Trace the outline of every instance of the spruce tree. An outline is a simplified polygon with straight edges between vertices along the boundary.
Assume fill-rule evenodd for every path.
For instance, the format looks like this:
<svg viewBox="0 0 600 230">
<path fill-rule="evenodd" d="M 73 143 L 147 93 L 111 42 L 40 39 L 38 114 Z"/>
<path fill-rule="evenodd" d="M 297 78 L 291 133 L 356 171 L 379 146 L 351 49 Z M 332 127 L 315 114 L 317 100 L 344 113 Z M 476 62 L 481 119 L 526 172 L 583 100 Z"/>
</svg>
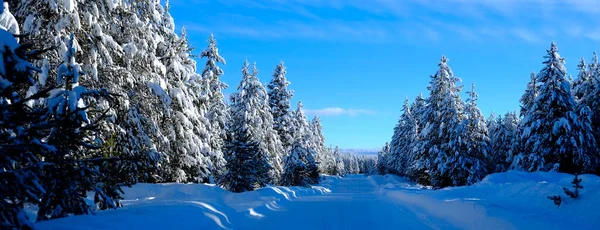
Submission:
<svg viewBox="0 0 600 230">
<path fill-rule="evenodd" d="M 46 191 L 41 185 L 42 181 L 41 172 L 45 164 L 40 156 L 52 155 L 55 147 L 43 142 L 49 128 L 43 116 L 45 112 L 45 108 L 28 106 L 28 102 L 44 98 L 49 91 L 44 89 L 32 95 L 26 93 L 35 83 L 35 71 L 41 72 L 41 70 L 30 63 L 26 45 L 20 45 L 10 32 L 0 28 L 0 51 L 1 55 L 0 81 L 4 83 L 0 85 L 0 110 L 2 114 L 0 118 L 0 151 L 3 155 L 0 159 L 0 229 L 33 229 L 34 225 L 24 210 L 25 204 L 38 204 L 41 197 Z"/>
<path fill-rule="evenodd" d="M 413 113 L 412 113 L 408 98 L 406 97 L 403 108 L 403 113 L 400 118 L 395 130 L 395 134 L 392 140 L 392 145 L 390 146 L 391 158 L 392 158 L 390 167 L 392 168 L 394 173 L 403 174 L 408 173 L 408 169 L 412 164 L 414 158 L 412 149 L 417 143 L 417 138 L 418 132 L 417 121 Z"/>
<path fill-rule="evenodd" d="M 290 83 L 286 78 L 286 68 L 283 62 L 281 62 L 275 69 L 273 73 L 273 77 L 267 86 L 269 99 L 269 104 L 274 122 L 274 128 L 278 133 L 283 146 L 287 150 L 291 145 L 293 141 L 291 126 L 292 126 L 292 115 L 290 109 L 290 101 L 293 96 L 293 92 L 287 88 Z"/>
<path fill-rule="evenodd" d="M 227 124 L 231 119 L 228 105 L 226 104 L 223 92 L 228 86 L 219 79 L 224 73 L 222 69 L 217 65 L 220 63 L 224 65 L 226 64 L 225 59 L 219 55 L 219 50 L 217 47 L 217 42 L 213 35 L 211 34 L 208 40 L 208 47 L 200 53 L 200 58 L 206 58 L 206 63 L 202 73 L 203 84 L 205 85 L 206 89 L 204 93 L 208 101 L 200 103 L 206 103 L 207 109 L 206 116 L 209 122 L 211 155 L 211 160 L 213 164 L 212 168 L 213 174 L 218 176 L 221 172 L 224 162 L 222 149 L 224 144 L 224 141 L 227 137 Z"/>
<path fill-rule="evenodd" d="M 232 124 L 244 124 L 248 130 L 251 140 L 259 145 L 260 151 L 266 153 L 271 166 L 269 178 L 261 178 L 267 183 L 277 183 L 282 171 L 281 158 L 283 151 L 281 143 L 276 132 L 273 128 L 273 121 L 268 104 L 268 96 L 265 89 L 257 77 L 257 71 L 255 66 L 250 73 L 250 67 L 247 60 L 242 67 L 242 72 L 243 78 L 238 87 L 238 92 L 232 95 L 232 109 L 231 114 Z"/>
<path fill-rule="evenodd" d="M 427 106 L 422 115 L 421 122 L 425 122 L 422 129 L 419 134 L 419 141 L 416 147 L 415 162 L 411 170 L 416 173 L 410 176 L 414 179 L 421 178 L 421 182 L 433 185 L 435 187 L 445 187 L 453 184 L 450 172 L 451 168 L 446 167 L 447 163 L 452 160 L 454 155 L 460 155 L 459 136 L 459 131 L 460 125 L 464 117 L 464 103 L 460 98 L 461 87 L 456 85 L 461 80 L 454 76 L 450 68 L 447 64 L 448 59 L 443 55 L 439 64 L 439 69 L 435 75 L 431 76 L 431 81 L 428 87 L 430 94 L 426 101 Z"/>
<path fill-rule="evenodd" d="M 466 119 L 463 120 L 459 129 L 461 133 L 459 143 L 461 149 L 458 153 L 451 157 L 449 163 L 445 166 L 450 168 L 452 181 L 455 186 L 466 185 L 471 185 L 481 180 L 488 173 L 489 141 L 487 126 L 483 116 L 477 105 L 478 96 L 475 91 L 475 85 L 472 84 L 471 92 L 468 92 L 469 96 L 465 109 Z"/>
<path fill-rule="evenodd" d="M 386 142 L 384 146 L 382 148 L 378 153 L 376 166 L 378 174 L 383 175 L 387 174 L 391 171 L 389 171 L 390 168 L 389 163 L 391 155 L 390 152 L 390 146 L 388 142 Z"/>
<path fill-rule="evenodd" d="M 282 185 L 291 186 L 305 186 L 318 183 L 319 179 L 319 171 L 316 159 L 316 152 L 311 140 L 311 130 L 304 114 L 302 102 L 299 102 L 296 110 L 294 114 L 294 120 L 293 133 L 294 141 L 290 151 L 284 160 L 284 170 L 281 182 Z"/>
<path fill-rule="evenodd" d="M 526 158 L 518 166 L 529 171 L 557 171 L 573 173 L 580 172 L 591 172 L 597 167 L 598 161 L 596 150 L 596 143 L 590 128 L 590 113 L 585 109 L 578 115 L 573 96 L 570 91 L 571 86 L 566 77 L 567 73 L 564 64 L 564 59 L 558 53 L 558 49 L 553 41 L 545 57 L 544 66 L 537 76 L 537 80 L 540 84 L 539 93 L 528 115 L 524 117 L 522 123 L 527 124 L 525 128 L 531 136 L 527 139 L 523 139 L 526 146 L 532 146 L 531 152 L 522 152 Z"/>
<path fill-rule="evenodd" d="M 520 99 L 521 104 L 520 115 L 522 117 L 526 116 L 527 112 L 531 109 L 536 98 L 538 94 L 538 84 L 537 79 L 535 73 L 531 73 L 530 76 L 530 81 L 527 86 L 525 92 Z"/>
</svg>

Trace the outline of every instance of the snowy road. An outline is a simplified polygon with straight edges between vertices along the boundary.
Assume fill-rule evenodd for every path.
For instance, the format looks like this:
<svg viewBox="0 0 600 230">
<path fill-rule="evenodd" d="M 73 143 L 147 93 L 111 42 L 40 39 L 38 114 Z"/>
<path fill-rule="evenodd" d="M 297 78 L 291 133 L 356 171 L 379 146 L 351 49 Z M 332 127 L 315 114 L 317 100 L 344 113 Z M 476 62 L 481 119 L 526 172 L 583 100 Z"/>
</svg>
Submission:
<svg viewBox="0 0 600 230">
<path fill-rule="evenodd" d="M 563 186 L 568 186 L 572 179 L 572 175 L 555 173 L 529 173 L 512 171 L 489 176 L 477 185 L 436 190 L 427 190 L 396 176 L 379 176 L 349 175 L 345 177 L 328 177 L 319 185 L 311 188 L 291 187 L 266 187 L 253 192 L 232 193 L 213 185 L 197 184 L 139 184 L 125 190 L 124 207 L 116 210 L 98 211 L 96 215 L 74 216 L 38 223 L 38 229 L 58 229 L 62 230 L 77 229 L 215 229 L 270 230 L 354 229 L 365 230 L 392 229 L 545 229 L 596 229 L 600 222 L 596 209 L 600 204 L 600 177 L 589 175 L 581 176 L 585 187 L 578 200 L 564 199 L 560 209 L 545 197 L 552 194 L 561 194 Z M 35 219 L 34 210 L 30 210 L 31 219 Z"/>
<path fill-rule="evenodd" d="M 318 196 L 310 196 L 300 197 L 289 202 L 282 207 L 286 211 L 271 211 L 267 213 L 262 213 L 264 217 L 252 222 L 250 226 L 244 226 L 243 229 L 279 229 L 284 225 L 292 224 L 294 229 L 392 229 L 396 228 L 413 229 L 433 229 L 402 205 L 396 204 L 383 196 L 375 182 L 366 177 L 359 175 L 352 175 L 335 181 L 330 187 L 331 193 Z"/>
</svg>

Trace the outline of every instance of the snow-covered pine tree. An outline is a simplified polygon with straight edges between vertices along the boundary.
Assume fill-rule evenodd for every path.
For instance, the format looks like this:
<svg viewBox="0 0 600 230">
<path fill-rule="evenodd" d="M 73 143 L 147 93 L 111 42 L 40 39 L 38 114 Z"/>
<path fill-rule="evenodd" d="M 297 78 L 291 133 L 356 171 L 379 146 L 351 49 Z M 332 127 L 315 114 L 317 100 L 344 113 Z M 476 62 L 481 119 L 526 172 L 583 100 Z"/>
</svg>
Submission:
<svg viewBox="0 0 600 230">
<path fill-rule="evenodd" d="M 166 181 L 185 182 L 211 182 L 212 174 L 219 172 L 215 168 L 224 169 L 224 160 L 220 150 L 218 151 L 219 155 L 213 155 L 209 143 L 209 124 L 206 118 L 206 93 L 203 89 L 202 84 L 196 71 L 196 63 L 190 55 L 191 49 L 188 45 L 185 29 L 182 30 L 181 37 L 174 33 L 174 22 L 169 13 L 170 7 L 168 1 L 162 19 L 162 25 L 158 32 L 164 39 L 158 45 L 157 53 L 165 67 L 165 72 L 167 91 L 171 102 L 161 124 L 162 131 L 169 141 L 169 145 L 164 150 L 168 155 L 169 164 L 164 165 L 163 176 Z"/>
<path fill-rule="evenodd" d="M 438 188 L 448 186 L 453 184 L 449 173 L 451 168 L 446 167 L 447 162 L 456 154 L 460 154 L 459 137 L 458 132 L 461 123 L 464 118 L 464 103 L 460 98 L 461 87 L 456 84 L 462 80 L 454 76 L 450 68 L 447 64 L 448 59 L 443 55 L 439 65 L 439 70 L 431 78 L 430 84 L 428 87 L 430 94 L 426 101 L 427 106 L 422 115 L 421 120 L 424 125 L 419 134 L 420 140 L 416 146 L 415 162 L 411 171 L 416 173 L 409 176 L 422 183 L 426 183 Z"/>
<path fill-rule="evenodd" d="M 323 129 L 320 118 L 316 116 L 309 122 L 309 131 L 311 146 L 313 150 L 316 155 L 314 157 L 318 166 L 320 171 L 323 172 L 326 165 L 330 163 L 328 162 L 329 158 L 325 149 L 325 138 L 323 133 Z"/>
<path fill-rule="evenodd" d="M 395 145 L 389 147 L 393 159 L 390 166 L 395 173 L 404 175 L 408 173 L 408 169 L 412 164 L 414 158 L 412 149 L 417 144 L 418 126 L 414 114 L 412 113 L 408 98 L 406 98 L 403 107 L 403 113 L 400 118 L 397 127 L 398 129 L 396 135 L 393 140 L 395 140 Z"/>
<path fill-rule="evenodd" d="M 265 186 L 268 179 L 271 168 L 271 164 L 268 160 L 267 153 L 261 148 L 257 142 L 253 141 L 252 134 L 249 129 L 245 119 L 233 120 L 233 123 L 230 127 L 232 134 L 227 137 L 225 148 L 226 166 L 227 170 L 219 179 L 219 184 L 226 189 L 233 192 L 238 192 L 251 191 L 257 188 Z"/>
<path fill-rule="evenodd" d="M 219 51 L 217 47 L 217 42 L 212 33 L 208 40 L 208 47 L 200 53 L 200 58 L 206 58 L 206 63 L 202 73 L 202 78 L 207 88 L 206 92 L 208 101 L 206 102 L 208 111 L 206 115 L 210 124 L 210 145 L 212 154 L 210 159 L 213 163 L 213 173 L 217 175 L 221 173 L 224 162 L 222 149 L 224 144 L 224 141 L 227 137 L 227 124 L 231 119 L 228 104 L 227 106 L 223 92 L 228 86 L 219 79 L 224 74 L 223 70 L 217 65 L 220 63 L 224 65 L 226 64 L 225 59 L 219 55 Z"/>
<path fill-rule="evenodd" d="M 557 171 L 573 173 L 586 172 L 591 172 L 596 169 L 598 162 L 598 153 L 596 153 L 596 143 L 590 128 L 590 113 L 584 109 L 581 114 L 577 114 L 575 101 L 570 91 L 571 87 L 566 78 L 567 73 L 564 63 L 564 59 L 558 53 L 558 49 L 553 41 L 545 57 L 544 66 L 536 78 L 539 83 L 539 94 L 534 102 L 530 112 L 524 117 L 522 122 L 527 125 L 524 133 L 530 134 L 528 140 L 521 136 L 527 146 L 532 146 L 531 152 L 522 152 L 526 158 L 517 166 L 529 171 Z"/>
<path fill-rule="evenodd" d="M 319 180 L 319 171 L 316 156 L 317 156 L 314 144 L 312 140 L 312 133 L 303 110 L 303 106 L 302 102 L 298 102 L 297 109 L 294 113 L 293 122 L 293 135 L 294 141 L 292 145 L 292 149 L 285 160 L 283 185 L 289 185 L 290 177 L 300 177 L 304 179 L 292 180 L 294 181 L 304 181 L 310 184 L 316 184 Z M 297 164 L 294 163 L 295 159 L 294 154 L 298 154 L 297 158 L 302 162 L 302 173 L 294 176 L 293 173 Z"/>
<path fill-rule="evenodd" d="M 533 109 L 533 105 L 539 93 L 539 83 L 537 79 L 536 74 L 532 72 L 530 75 L 530 80 L 527 85 L 526 89 L 520 100 L 520 111 L 519 115 L 521 119 L 516 132 L 515 137 L 511 143 L 508 160 L 509 164 L 508 169 L 515 169 L 522 168 L 522 164 L 526 164 L 525 154 L 530 153 L 532 150 L 533 146 L 528 145 L 524 142 L 529 139 L 531 134 L 527 128 L 532 125 L 533 120 L 528 120 L 522 119 L 536 112 Z"/>
<path fill-rule="evenodd" d="M 164 20 L 164 11 L 159 1 L 113 1 L 105 2 L 91 1 L 46 1 L 24 0 L 16 5 L 15 17 L 23 24 L 23 32 L 29 40 L 51 41 L 45 47 L 60 47 L 42 54 L 46 60 L 36 63 L 55 75 L 55 70 L 49 67 L 59 65 L 60 56 L 65 52 L 68 36 L 72 33 L 81 38 L 75 46 L 82 51 L 77 57 L 82 64 L 82 69 L 89 74 L 83 77 L 91 79 L 86 83 L 93 87 L 103 87 L 121 96 L 109 112 L 115 122 L 102 130 L 102 138 L 106 140 L 111 139 L 115 141 L 114 153 L 129 158 L 138 158 L 144 163 L 128 166 L 137 171 L 135 180 L 152 181 L 161 180 L 157 177 L 156 166 L 161 157 L 159 150 L 168 152 L 170 148 L 169 138 L 162 134 L 160 125 L 168 112 L 170 101 L 168 94 L 168 84 L 164 77 L 166 70 L 165 65 L 159 59 L 159 44 L 165 40 L 163 26 L 172 26 Z M 54 79 L 41 77 L 38 84 L 42 86 L 46 84 L 53 84 Z M 106 102 L 96 102 L 100 109 L 105 109 Z"/>
<path fill-rule="evenodd" d="M 346 171 L 343 159 L 340 152 L 339 147 L 340 146 L 336 146 L 333 151 L 333 155 L 336 161 L 336 174 L 334 175 L 344 176 Z"/>
<path fill-rule="evenodd" d="M 578 91 L 582 92 L 581 98 L 577 101 L 578 111 L 583 112 L 584 107 L 588 106 L 591 110 L 591 125 L 594 132 L 595 139 L 597 143 L 600 141 L 600 69 L 600 65 L 598 62 L 598 57 L 596 52 L 594 52 L 592 60 L 589 64 L 587 74 L 588 76 L 587 81 L 582 82 L 582 84 L 578 87 Z M 600 165 L 596 172 L 598 174 L 600 174 Z M 597 149 L 596 152 L 600 152 Z"/>
<path fill-rule="evenodd" d="M 475 84 L 472 84 L 471 91 L 468 92 L 469 96 L 465 108 L 466 119 L 463 120 L 459 129 L 461 131 L 460 136 L 459 145 L 461 145 L 461 150 L 449 158 L 448 164 L 445 166 L 450 168 L 450 176 L 455 186 L 470 185 L 479 181 L 488 174 L 489 140 L 488 132 L 484 117 L 477 106 L 477 102 L 478 96 L 475 91 Z"/>
<path fill-rule="evenodd" d="M 28 95 L 28 90 L 35 84 L 35 77 L 32 71 L 42 71 L 30 64 L 26 48 L 18 43 L 11 33 L 0 28 L 0 51 L 2 60 L 0 64 L 0 90 L 0 110 L 2 114 L 0 121 L 0 151 L 3 155 L 0 159 L 0 206 L 0 229 L 33 229 L 34 227 L 24 210 L 25 204 L 30 203 L 37 204 L 45 191 L 41 184 L 40 173 L 44 164 L 40 156 L 50 155 L 55 150 L 53 146 L 47 145 L 43 141 L 47 133 L 41 130 L 47 129 L 46 121 L 42 117 L 45 109 L 38 107 L 32 107 L 28 105 L 29 101 L 45 97 L 47 90 Z"/>
<path fill-rule="evenodd" d="M 232 124 L 245 124 L 250 136 L 251 140 L 259 145 L 261 152 L 265 152 L 272 167 L 268 178 L 264 178 L 266 183 L 277 183 L 282 171 L 282 165 L 280 156 L 282 155 L 283 149 L 277 133 L 273 128 L 273 122 L 268 103 L 268 96 L 265 89 L 257 77 L 256 65 L 251 73 L 248 61 L 245 61 L 242 70 L 243 77 L 238 88 L 238 92 L 232 95 L 232 103 L 231 114 Z"/>
<path fill-rule="evenodd" d="M 291 127 L 292 125 L 292 113 L 290 110 L 290 101 L 293 96 L 293 92 L 286 87 L 291 83 L 287 81 L 286 74 L 286 68 L 283 62 L 281 62 L 275 69 L 273 73 L 273 77 L 267 86 L 269 99 L 269 104 L 274 121 L 274 128 L 278 133 L 283 146 L 286 151 L 291 147 L 293 140 Z"/>
<path fill-rule="evenodd" d="M 516 111 L 514 112 L 508 112 L 503 116 L 499 116 L 494 122 L 493 120 L 494 125 L 490 126 L 488 122 L 488 126 L 493 128 L 489 130 L 490 144 L 490 160 L 488 169 L 490 173 L 495 172 L 503 172 L 507 170 L 507 159 L 510 159 L 510 152 L 514 142 L 517 137 L 517 130 L 519 123 L 519 119 Z"/>
<path fill-rule="evenodd" d="M 522 117 L 526 116 L 528 110 L 532 108 L 534 101 L 538 94 L 538 82 L 535 73 L 531 73 L 530 75 L 530 79 L 531 79 L 526 88 L 525 92 L 520 99 L 521 104 L 520 115 Z"/>
<path fill-rule="evenodd" d="M 390 153 L 390 145 L 387 141 L 379 152 L 378 152 L 376 164 L 377 173 L 381 175 L 389 174 L 389 170 L 390 166 L 389 165 L 390 157 L 392 157 Z"/>
<path fill-rule="evenodd" d="M 577 66 L 578 70 L 579 71 L 578 76 L 573 83 L 572 88 L 572 92 L 576 102 L 579 102 L 584 96 L 585 95 L 589 93 L 591 81 L 589 72 L 588 71 L 586 63 L 584 58 L 582 58 L 578 64 Z"/>
<path fill-rule="evenodd" d="M 45 117 L 52 126 L 44 142 L 54 147 L 53 154 L 44 156 L 45 165 L 41 173 L 42 181 L 41 185 L 45 191 L 40 201 L 37 218 L 41 220 L 64 217 L 70 214 L 78 215 L 91 213 L 91 209 L 85 200 L 87 191 L 95 191 L 97 197 L 102 204 L 116 209 L 120 193 L 114 192 L 120 190 L 119 185 L 113 185 L 109 188 L 102 182 L 105 178 L 102 167 L 106 162 L 119 160 L 115 158 L 108 158 L 101 152 L 102 141 L 99 128 L 106 116 L 104 111 L 89 110 L 90 105 L 85 102 L 94 97 L 112 98 L 112 95 L 105 89 L 91 90 L 79 84 L 82 77 L 85 73 L 81 70 L 81 65 L 75 62 L 75 55 L 77 50 L 74 45 L 76 41 L 73 34 L 71 34 L 62 63 L 58 68 L 56 82 L 58 87 L 49 92 L 49 96 L 45 101 L 47 111 Z"/>
</svg>

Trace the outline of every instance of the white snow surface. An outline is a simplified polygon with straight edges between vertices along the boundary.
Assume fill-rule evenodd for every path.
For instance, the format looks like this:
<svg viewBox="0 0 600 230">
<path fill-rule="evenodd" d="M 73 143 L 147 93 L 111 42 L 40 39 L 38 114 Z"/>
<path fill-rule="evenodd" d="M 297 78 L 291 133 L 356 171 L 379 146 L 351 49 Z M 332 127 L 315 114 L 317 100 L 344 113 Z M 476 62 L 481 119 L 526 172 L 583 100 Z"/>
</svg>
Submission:
<svg viewBox="0 0 600 230">
<path fill-rule="evenodd" d="M 191 184 L 139 184 L 126 189 L 124 207 L 116 210 L 98 211 L 95 215 L 70 217 L 37 223 L 38 229 L 287 229 L 482 229 L 596 229 L 600 223 L 600 216 L 595 208 L 600 207 L 600 177 L 591 175 L 581 175 L 584 188 L 576 201 L 564 195 L 562 187 L 570 187 L 573 176 L 559 173 L 532 173 L 509 171 L 488 176 L 481 182 L 472 186 L 430 190 L 393 175 L 381 176 L 349 175 L 345 177 L 326 176 L 320 185 L 310 188 L 290 187 L 267 187 L 251 192 L 234 194 L 213 185 Z M 561 195 L 564 203 L 558 208 L 546 197 L 552 195 Z"/>
</svg>

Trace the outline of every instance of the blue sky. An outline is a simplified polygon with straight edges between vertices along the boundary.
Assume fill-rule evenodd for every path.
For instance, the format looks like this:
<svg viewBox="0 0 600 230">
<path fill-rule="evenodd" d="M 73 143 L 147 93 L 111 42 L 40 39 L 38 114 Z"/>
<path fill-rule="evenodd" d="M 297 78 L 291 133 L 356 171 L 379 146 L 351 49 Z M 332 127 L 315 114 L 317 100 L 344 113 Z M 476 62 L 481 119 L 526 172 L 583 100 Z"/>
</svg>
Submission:
<svg viewBox="0 0 600 230">
<path fill-rule="evenodd" d="M 500 113 L 518 109 L 518 100 L 523 92 L 531 72 L 541 70 L 544 53 L 552 41 L 556 42 L 562 56 L 566 58 L 569 73 L 577 77 L 576 64 L 582 56 L 589 60 L 600 41 L 600 2 L 592 0 L 477 0 L 397 0 L 297 0 L 293 1 L 269 0 L 171 0 L 171 12 L 178 28 L 185 26 L 191 43 L 197 53 L 206 46 L 206 40 L 210 33 L 214 33 L 222 56 L 227 60 L 222 80 L 231 86 L 226 93 L 233 92 L 241 78 L 240 69 L 244 59 L 257 63 L 260 81 L 267 84 L 276 65 L 281 61 L 286 63 L 291 89 L 295 90 L 294 105 L 301 99 L 308 115 L 319 115 L 322 120 L 327 144 L 348 148 L 378 148 L 390 139 L 405 97 L 412 99 L 420 93 L 426 94 L 430 75 L 435 73 L 440 56 L 446 55 L 455 75 L 461 78 L 467 90 L 473 82 L 480 97 L 479 105 L 486 118 L 491 112 Z M 199 69 L 205 64 L 199 61 Z"/>
</svg>

